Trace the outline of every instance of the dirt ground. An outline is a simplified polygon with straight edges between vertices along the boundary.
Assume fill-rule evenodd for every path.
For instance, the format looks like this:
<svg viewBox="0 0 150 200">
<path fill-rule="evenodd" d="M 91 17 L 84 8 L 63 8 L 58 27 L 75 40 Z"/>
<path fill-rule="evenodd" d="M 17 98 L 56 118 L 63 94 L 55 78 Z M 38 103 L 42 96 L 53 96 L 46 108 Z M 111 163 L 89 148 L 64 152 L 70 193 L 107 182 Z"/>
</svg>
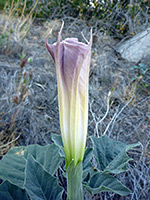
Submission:
<svg viewBox="0 0 150 200">
<path fill-rule="evenodd" d="M 27 145 L 37 143 L 43 145 L 47 144 L 51 142 L 51 133 L 55 133 L 60 134 L 57 95 L 57 87 L 55 66 L 45 47 L 45 38 L 50 31 L 49 43 L 53 43 L 57 41 L 57 34 L 61 25 L 61 20 L 51 20 L 46 22 L 34 22 L 22 40 L 19 32 L 13 32 L 9 39 L 4 38 L 0 47 L 0 141 L 0 148 L 1 157 L 9 149 L 11 145 Z M 120 57 L 115 50 L 115 46 L 121 41 L 113 39 L 104 32 L 100 32 L 93 26 L 93 38 L 92 57 L 90 70 L 89 93 L 89 121 L 87 145 L 90 145 L 90 135 L 100 136 L 106 134 L 110 137 L 129 144 L 133 143 L 140 142 L 142 146 L 130 152 L 130 156 L 134 159 L 128 166 L 128 170 L 125 174 L 118 175 L 118 178 L 128 187 L 132 190 L 132 194 L 128 196 L 124 197 L 110 193 L 104 193 L 91 197 L 91 199 L 124 200 L 146 200 L 150 199 L 150 96 L 148 90 L 139 90 L 136 84 L 131 84 L 131 78 L 135 73 L 129 68 L 135 64 L 130 63 Z M 90 28 L 86 22 L 72 18 L 64 18 L 65 25 L 62 35 L 62 39 L 69 37 L 75 37 L 84 42 L 81 33 L 82 31 L 88 41 L 90 34 Z M 27 89 L 21 97 L 19 88 L 20 78 L 23 73 L 27 73 L 23 76 L 29 76 L 32 72 L 32 78 L 28 85 Z M 21 57 L 23 54 L 27 57 L 32 57 L 32 62 L 26 63 L 25 67 L 20 68 Z M 0 31 L 4 28 L 4 17 L 0 25 Z"/>
</svg>

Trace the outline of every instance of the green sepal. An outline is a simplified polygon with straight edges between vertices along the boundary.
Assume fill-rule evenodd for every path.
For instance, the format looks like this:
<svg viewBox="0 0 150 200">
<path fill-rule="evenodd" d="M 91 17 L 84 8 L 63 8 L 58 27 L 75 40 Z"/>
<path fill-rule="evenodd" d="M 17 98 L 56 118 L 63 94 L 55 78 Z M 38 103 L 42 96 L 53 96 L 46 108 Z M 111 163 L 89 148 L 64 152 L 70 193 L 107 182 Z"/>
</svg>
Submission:
<svg viewBox="0 0 150 200">
<path fill-rule="evenodd" d="M 83 177 L 85 178 L 90 170 L 91 170 L 92 166 L 90 161 L 91 161 L 93 154 L 93 148 L 91 148 L 87 147 L 85 150 L 85 152 L 83 160 Z M 55 144 L 56 145 L 60 148 L 60 152 L 59 152 L 61 157 L 65 158 L 64 148 L 61 135 L 55 134 L 51 134 L 51 138 L 52 140 Z M 66 178 L 66 175 L 65 176 Z"/>
</svg>

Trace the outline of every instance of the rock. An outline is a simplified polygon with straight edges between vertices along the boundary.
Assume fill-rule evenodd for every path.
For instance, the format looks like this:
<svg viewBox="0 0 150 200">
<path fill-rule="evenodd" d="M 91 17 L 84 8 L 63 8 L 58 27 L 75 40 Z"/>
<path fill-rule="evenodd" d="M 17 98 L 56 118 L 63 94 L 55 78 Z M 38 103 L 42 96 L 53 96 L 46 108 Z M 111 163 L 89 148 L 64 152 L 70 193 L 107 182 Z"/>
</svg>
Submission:
<svg viewBox="0 0 150 200">
<path fill-rule="evenodd" d="M 123 58 L 129 61 L 130 62 L 136 62 L 136 63 L 142 60 L 144 60 L 150 57 L 150 28 L 148 28 L 148 29 L 138 34 L 132 38 L 117 46 L 117 51 L 121 54 L 122 58 Z"/>
</svg>

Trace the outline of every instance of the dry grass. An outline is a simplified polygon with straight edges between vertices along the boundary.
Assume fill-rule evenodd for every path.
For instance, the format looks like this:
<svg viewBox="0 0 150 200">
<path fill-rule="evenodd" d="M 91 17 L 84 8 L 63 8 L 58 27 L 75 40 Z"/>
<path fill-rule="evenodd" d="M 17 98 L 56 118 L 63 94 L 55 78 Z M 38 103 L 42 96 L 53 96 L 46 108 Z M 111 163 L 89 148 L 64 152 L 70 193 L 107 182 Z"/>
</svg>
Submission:
<svg viewBox="0 0 150 200">
<path fill-rule="evenodd" d="M 9 77 L 8 84 L 10 88 L 11 88 L 6 96 L 4 93 L 1 93 L 2 96 L 1 101 L 3 103 L 2 99 L 8 98 L 11 104 L 8 108 L 12 108 L 9 120 L 6 119 L 7 114 L 5 108 L 0 120 L 1 120 L 0 133 L 0 140 L 1 138 L 0 147 L 0 156 L 4 155 L 9 149 L 12 145 L 16 145 L 21 133 L 16 126 L 16 118 L 25 100 L 29 94 L 28 90 L 30 86 L 29 76 L 31 76 L 31 70 L 28 75 L 28 73 L 25 68 L 20 68 L 13 77 Z M 37 1 L 32 9 L 28 15 L 24 15 L 26 7 L 26 0 L 25 0 L 23 9 L 21 11 L 19 8 L 19 3 L 21 2 L 14 3 L 14 0 L 13 0 L 10 6 L 8 6 L 8 1 L 5 5 L 3 14 L 1 14 L 0 22 L 1 40 L 1 53 L 8 55 L 6 56 L 12 55 L 16 53 L 21 56 L 22 47 L 20 51 L 20 49 L 22 40 L 25 38 L 33 21 L 33 12 L 36 6 Z M 1 79 L 1 88 L 3 91 L 3 81 L 5 78 L 7 79 L 3 73 L 3 69 L 2 68 Z M 22 63 L 24 61 L 18 61 Z"/>
<path fill-rule="evenodd" d="M 13 37 L 15 40 L 20 42 L 26 35 L 29 30 L 30 27 L 34 19 L 33 16 L 33 12 L 36 7 L 38 1 L 36 1 L 33 7 L 28 15 L 25 15 L 26 4 L 26 0 L 24 1 L 24 5 L 22 11 L 19 7 L 20 2 L 18 0 L 17 3 L 14 3 L 14 0 L 13 0 L 10 7 L 9 6 L 9 10 L 7 12 L 8 4 L 7 2 L 4 8 L 4 12 L 6 14 L 3 16 L 1 20 L 6 23 L 5 24 L 3 29 L 3 33 L 5 33 L 9 34 L 11 29 L 13 32 Z"/>
</svg>

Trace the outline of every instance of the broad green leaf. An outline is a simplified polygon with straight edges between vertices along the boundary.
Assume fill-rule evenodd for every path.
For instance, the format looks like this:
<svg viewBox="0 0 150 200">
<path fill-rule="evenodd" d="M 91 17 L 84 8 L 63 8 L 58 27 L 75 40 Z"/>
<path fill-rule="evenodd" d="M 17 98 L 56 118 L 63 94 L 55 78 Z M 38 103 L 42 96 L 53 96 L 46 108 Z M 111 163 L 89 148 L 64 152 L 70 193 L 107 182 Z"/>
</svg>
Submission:
<svg viewBox="0 0 150 200">
<path fill-rule="evenodd" d="M 83 177 L 84 181 L 88 181 L 89 180 L 89 176 L 90 174 L 88 173 L 91 173 L 93 169 L 91 164 L 91 160 L 93 155 L 93 149 L 91 148 L 87 148 L 84 155 L 83 164 Z"/>
<path fill-rule="evenodd" d="M 104 172 L 116 174 L 123 172 L 125 172 L 126 171 L 127 163 L 132 160 L 134 160 L 128 156 L 125 151 L 121 151 L 123 152 L 120 152 L 118 156 L 115 157 L 112 162 L 111 161 L 105 169 Z"/>
<path fill-rule="evenodd" d="M 54 144 L 49 144 L 45 146 L 41 146 L 36 144 L 34 145 L 29 145 L 26 149 L 25 147 L 24 156 L 26 160 L 29 153 L 30 154 L 34 157 L 34 159 L 37 161 L 52 175 L 56 172 L 59 167 L 59 166 L 63 159 L 59 154 L 59 148 Z"/>
<path fill-rule="evenodd" d="M 148 87 L 149 85 L 148 84 L 144 84 L 144 88 Z"/>
<path fill-rule="evenodd" d="M 126 144 L 119 141 L 114 140 L 109 138 L 109 137 L 105 135 L 99 138 L 93 137 L 92 138 L 94 149 L 94 155 L 98 162 L 98 167 L 100 171 L 104 171 L 109 173 L 113 173 L 115 174 L 123 172 L 126 170 L 126 166 L 129 161 L 132 160 L 126 153 L 126 152 L 134 147 L 141 145 L 139 143 L 135 144 L 127 145 Z"/>
<path fill-rule="evenodd" d="M 87 148 L 84 155 L 83 164 L 83 171 L 89 171 L 89 168 L 91 168 L 91 162 L 90 162 L 92 158 L 93 154 L 93 149 L 91 148 Z"/>
<path fill-rule="evenodd" d="M 142 63 L 137 64 L 139 65 L 139 67 L 144 69 L 148 68 L 146 64 Z"/>
<path fill-rule="evenodd" d="M 63 188 L 60 187 L 57 182 L 57 179 L 50 175 L 51 174 L 47 172 L 42 165 L 35 160 L 32 155 L 29 154 L 27 160 L 25 172 L 25 182 L 24 186 L 29 195 L 31 199 L 32 200 L 61 200 L 62 198 L 62 196 Z"/>
<path fill-rule="evenodd" d="M 122 196 L 123 196 L 127 195 L 131 193 L 131 191 L 127 188 L 120 182 L 115 178 L 112 176 L 108 174 L 100 173 L 98 173 L 94 175 L 91 179 L 89 185 L 85 185 L 85 184 L 83 185 L 86 190 L 91 194 L 96 194 L 102 192 L 106 192 L 108 191 L 113 192 Z"/>
<path fill-rule="evenodd" d="M 64 148 L 62 140 L 61 135 L 53 134 L 51 134 L 51 138 L 52 140 L 55 144 L 57 146 L 60 148 L 60 156 L 64 158 L 65 158 Z"/>
<path fill-rule="evenodd" d="M 34 145 L 30 145 L 26 147 L 22 146 L 23 147 L 17 147 L 11 148 L 9 152 L 0 160 L 0 178 L 4 180 L 7 180 L 16 185 L 22 188 L 23 188 L 25 174 L 24 173 L 26 162 L 28 154 L 31 154 L 34 158 L 36 160 L 42 165 L 44 166 L 45 170 L 46 170 L 51 174 L 53 175 L 56 171 L 58 169 L 59 165 L 63 159 L 59 154 L 59 148 L 54 144 L 50 144 L 45 146 L 41 146 L 36 144 Z"/>
<path fill-rule="evenodd" d="M 63 143 L 62 140 L 61 135 L 55 134 L 51 134 L 51 138 L 52 140 L 57 146 L 62 147 L 63 147 Z"/>
<path fill-rule="evenodd" d="M 130 69 L 140 69 L 142 67 L 138 66 L 131 66 Z"/>
<path fill-rule="evenodd" d="M 26 190 L 21 189 L 18 187 L 14 185 L 7 181 L 3 182 L 0 186 L 0 199 L 3 200 L 28 200 L 27 195 L 25 191 Z"/>
<path fill-rule="evenodd" d="M 138 78 L 134 76 L 132 77 L 131 78 L 131 82 L 137 79 Z"/>
<path fill-rule="evenodd" d="M 0 178 L 4 180 L 7 180 L 13 184 L 17 185 L 17 186 L 22 188 L 23 187 L 24 179 L 24 173 L 26 161 L 23 155 L 24 153 L 24 147 L 13 147 L 15 148 L 11 148 L 7 154 L 0 160 Z"/>
</svg>

